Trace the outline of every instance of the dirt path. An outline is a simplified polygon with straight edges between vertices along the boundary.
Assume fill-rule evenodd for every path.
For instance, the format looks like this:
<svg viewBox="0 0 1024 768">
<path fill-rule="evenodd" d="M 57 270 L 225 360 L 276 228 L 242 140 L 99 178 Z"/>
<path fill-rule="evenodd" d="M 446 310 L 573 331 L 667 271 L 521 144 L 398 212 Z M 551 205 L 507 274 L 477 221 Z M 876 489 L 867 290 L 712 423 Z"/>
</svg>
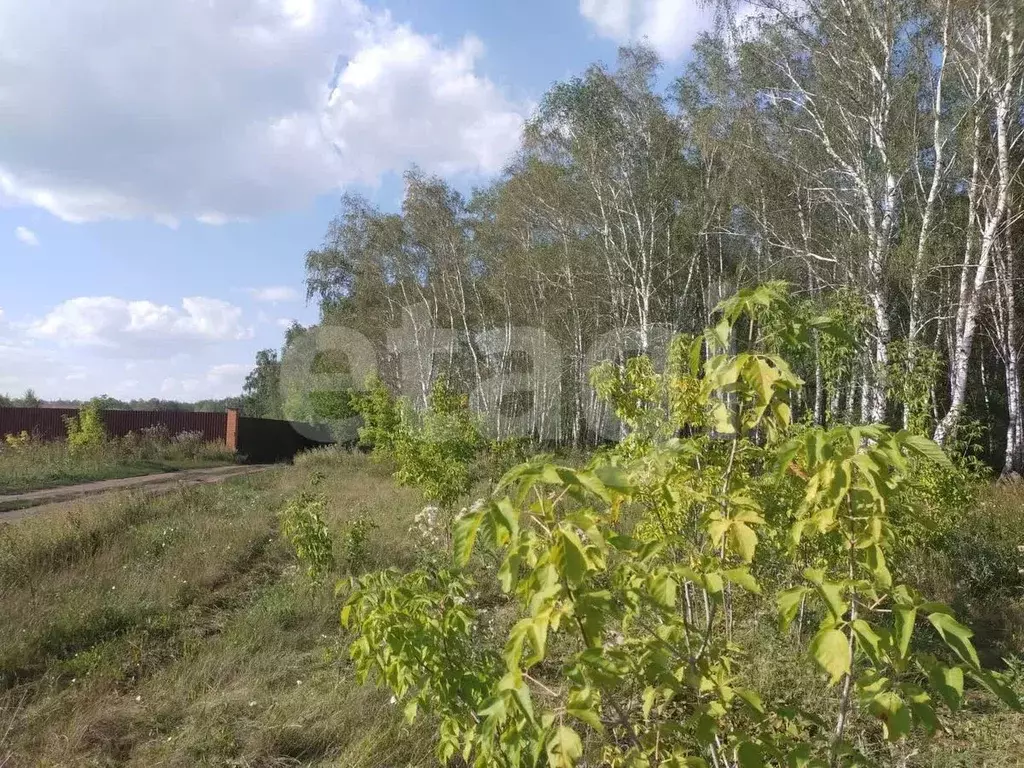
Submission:
<svg viewBox="0 0 1024 768">
<path fill-rule="evenodd" d="M 41 513 L 53 505 L 90 496 L 121 490 L 140 489 L 155 493 L 169 491 L 183 484 L 206 484 L 220 482 L 230 478 L 267 470 L 272 465 L 256 465 L 246 466 L 230 465 L 232 466 L 184 470 L 120 479 L 105 480 L 8 495 L 0 495 L 0 522 L 6 522 Z"/>
</svg>

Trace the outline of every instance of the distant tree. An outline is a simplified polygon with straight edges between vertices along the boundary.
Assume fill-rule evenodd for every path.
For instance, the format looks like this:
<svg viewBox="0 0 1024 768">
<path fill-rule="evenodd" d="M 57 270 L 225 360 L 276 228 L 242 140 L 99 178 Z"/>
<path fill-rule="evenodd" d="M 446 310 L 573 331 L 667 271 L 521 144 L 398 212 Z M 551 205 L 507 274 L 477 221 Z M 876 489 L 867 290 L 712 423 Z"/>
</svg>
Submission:
<svg viewBox="0 0 1024 768">
<path fill-rule="evenodd" d="M 246 378 L 243 388 L 243 410 L 247 415 L 262 418 L 282 418 L 282 408 L 280 390 L 280 362 L 277 351 L 265 348 L 257 353 L 255 367 Z"/>
<path fill-rule="evenodd" d="M 246 398 L 239 396 L 213 400 L 200 400 L 190 405 L 195 412 L 214 413 L 223 412 L 230 408 L 245 410 Z"/>
<path fill-rule="evenodd" d="M 5 395 L 0 395 L 0 407 L 11 407 L 13 404 L 13 402 L 9 396 Z"/>
<path fill-rule="evenodd" d="M 88 403 L 94 405 L 101 410 L 127 410 L 131 407 L 129 403 L 109 396 L 110 395 L 103 394 L 93 398 Z"/>
<path fill-rule="evenodd" d="M 32 408 L 37 408 L 43 405 L 42 399 L 38 398 L 33 389 L 29 388 L 25 392 L 22 397 L 16 400 L 14 404 L 21 407 Z"/>
</svg>

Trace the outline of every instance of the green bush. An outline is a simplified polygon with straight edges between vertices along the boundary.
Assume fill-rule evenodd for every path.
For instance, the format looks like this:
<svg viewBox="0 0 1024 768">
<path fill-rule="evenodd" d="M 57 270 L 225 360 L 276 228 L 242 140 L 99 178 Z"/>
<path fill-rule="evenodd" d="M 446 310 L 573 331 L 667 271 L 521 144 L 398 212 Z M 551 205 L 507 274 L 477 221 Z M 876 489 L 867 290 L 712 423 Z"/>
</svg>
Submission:
<svg viewBox="0 0 1024 768">
<path fill-rule="evenodd" d="M 372 533 L 378 526 L 373 520 L 365 516 L 360 516 L 347 526 L 343 534 L 341 544 L 342 561 L 346 570 L 350 574 L 357 574 L 364 570 L 369 558 L 368 544 Z"/>
<path fill-rule="evenodd" d="M 102 412 L 98 403 L 94 400 L 82 407 L 76 417 L 70 417 L 66 418 L 67 442 L 72 449 L 87 449 L 102 446 L 106 441 L 107 437 L 102 418 Z"/>
<path fill-rule="evenodd" d="M 323 494 L 303 491 L 287 503 L 280 515 L 282 533 L 292 546 L 300 562 L 305 565 L 308 577 L 312 580 L 316 580 L 328 574 L 334 567 L 333 541 L 324 517 L 326 499 Z"/>
<path fill-rule="evenodd" d="M 454 526 L 450 565 L 437 559 L 409 574 L 383 572 L 358 578 L 340 618 L 357 633 L 350 650 L 359 675 L 389 687 L 411 721 L 424 713 L 437 723 L 437 755 L 444 764 L 459 758 L 475 766 L 816 766 L 886 764 L 892 746 L 934 735 L 941 720 L 955 717 L 964 699 L 966 679 L 1020 711 L 1021 705 L 1005 676 L 985 668 L 967 629 L 950 610 L 902 579 L 906 540 L 936 540 L 912 527 L 908 511 L 929 498 L 915 484 L 939 487 L 957 472 L 941 448 L 921 436 L 876 425 L 796 429 L 788 405 L 802 383 L 776 351 L 781 338 L 791 350 L 809 343 L 811 329 L 826 334 L 834 321 L 794 312 L 780 284 L 742 291 L 718 307 L 717 323 L 660 375 L 646 358 L 600 369 L 593 380 L 632 433 L 582 468 L 558 465 L 541 456 L 511 469 L 488 499 L 461 514 Z M 465 475 L 455 469 L 471 451 L 466 422 L 446 391 L 413 428 L 403 421 L 394 444 L 400 473 L 408 471 L 402 452 L 412 453 L 412 478 L 435 498 L 461 493 Z M 765 684 L 760 657 L 741 645 L 777 622 L 776 647 L 790 647 L 791 678 L 814 688 L 797 691 Z M 453 437 L 448 451 L 436 449 L 423 460 L 413 451 L 439 415 Z M 996 558 L 997 573 L 975 574 L 979 586 L 1005 582 L 1009 563 Z M 497 602 L 505 612 L 493 631 L 482 631 L 484 611 Z M 940 522 L 956 514 L 957 500 L 946 515 L 938 498 L 930 499 Z M 928 462 L 942 468 L 933 480 L 920 480 Z"/>
</svg>

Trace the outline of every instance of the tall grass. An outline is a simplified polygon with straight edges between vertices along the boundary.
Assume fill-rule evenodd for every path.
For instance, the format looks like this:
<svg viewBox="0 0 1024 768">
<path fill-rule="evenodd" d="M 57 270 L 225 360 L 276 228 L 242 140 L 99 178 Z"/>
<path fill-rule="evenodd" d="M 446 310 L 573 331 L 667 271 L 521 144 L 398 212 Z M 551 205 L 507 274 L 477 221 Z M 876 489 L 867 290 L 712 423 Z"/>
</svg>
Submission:
<svg viewBox="0 0 1024 768">
<path fill-rule="evenodd" d="M 119 438 L 107 438 L 94 445 L 72 446 L 62 441 L 45 441 L 15 438 L 0 442 L 0 494 L 54 487 L 88 481 L 137 476 L 155 472 L 220 465 L 234 461 L 234 456 L 223 443 L 205 440 L 202 433 L 182 433 L 171 437 L 165 428 L 151 428 Z"/>
<path fill-rule="evenodd" d="M 5 765 L 268 766 L 325 765 L 378 766 L 433 764 L 432 744 L 425 726 L 409 729 L 386 695 L 354 683 L 340 629 L 332 579 L 311 585 L 278 533 L 278 509 L 314 478 L 327 499 L 325 516 L 339 548 L 354 520 L 370 517 L 376 524 L 367 543 L 366 568 L 408 567 L 415 551 L 407 533 L 419 494 L 393 485 L 385 468 L 343 452 L 321 452 L 291 467 L 152 499 L 130 494 L 69 504 L 63 514 L 19 521 L 0 528 L 0 758 Z"/>
</svg>

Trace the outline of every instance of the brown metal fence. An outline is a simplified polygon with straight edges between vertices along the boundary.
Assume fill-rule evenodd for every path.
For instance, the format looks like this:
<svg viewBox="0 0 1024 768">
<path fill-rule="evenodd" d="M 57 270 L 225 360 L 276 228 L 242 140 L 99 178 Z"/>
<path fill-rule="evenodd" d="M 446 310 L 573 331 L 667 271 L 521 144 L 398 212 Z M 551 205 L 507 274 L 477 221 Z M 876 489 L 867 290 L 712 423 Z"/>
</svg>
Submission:
<svg viewBox="0 0 1024 768">
<path fill-rule="evenodd" d="M 112 436 L 121 436 L 147 428 L 162 425 L 173 435 L 185 432 L 202 432 L 207 441 L 225 441 L 227 436 L 227 415 L 223 413 L 205 413 L 177 411 L 138 411 L 106 410 L 101 413 L 107 433 Z M 77 415 L 77 409 L 59 408 L 34 408 L 0 407 L 0 439 L 11 434 L 19 434 L 24 431 L 39 439 L 59 440 L 67 437 L 65 418 Z"/>
</svg>

